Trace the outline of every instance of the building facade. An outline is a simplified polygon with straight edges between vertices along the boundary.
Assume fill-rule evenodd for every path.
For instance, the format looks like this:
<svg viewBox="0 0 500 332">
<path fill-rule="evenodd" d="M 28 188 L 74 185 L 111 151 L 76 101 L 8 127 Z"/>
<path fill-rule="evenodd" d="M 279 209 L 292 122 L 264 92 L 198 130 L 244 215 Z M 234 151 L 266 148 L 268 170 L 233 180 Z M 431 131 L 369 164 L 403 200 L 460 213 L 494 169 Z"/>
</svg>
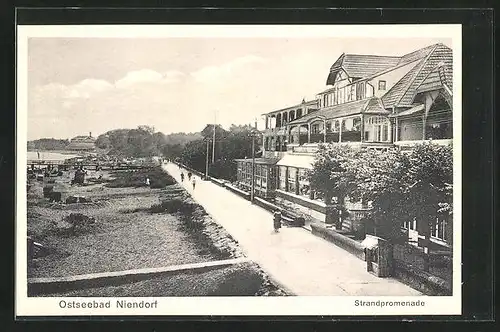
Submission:
<svg viewBox="0 0 500 332">
<path fill-rule="evenodd" d="M 77 136 L 73 138 L 70 140 L 70 144 L 66 147 L 67 150 L 78 151 L 94 151 L 96 148 L 96 138 L 92 137 L 92 133 L 90 131 L 89 136 Z"/>
<path fill-rule="evenodd" d="M 263 132 L 263 158 L 280 158 L 275 167 L 276 180 L 274 196 L 295 203 L 315 217 L 328 222 L 328 203 L 310 187 L 307 175 L 312 166 L 319 143 L 345 144 L 357 149 L 374 149 L 383 150 L 395 145 L 407 150 L 417 143 L 428 140 L 441 144 L 451 144 L 453 134 L 452 49 L 442 44 L 435 44 L 401 56 L 386 56 L 351 54 L 342 54 L 331 67 L 326 80 L 327 88 L 317 94 L 316 99 L 264 114 L 266 126 Z M 447 244 L 450 240 L 449 221 L 439 221 L 433 233 L 433 238 Z M 364 210 L 361 205 L 347 202 L 346 207 L 355 215 L 362 215 Z M 406 225 L 411 236 L 419 236 L 415 225 Z"/>
<path fill-rule="evenodd" d="M 254 177 L 254 185 L 255 195 L 264 198 L 275 198 L 276 182 L 276 170 L 275 165 L 278 160 L 277 158 L 256 158 L 254 162 L 252 159 L 236 159 L 237 165 L 237 178 L 239 187 L 245 190 L 250 191 L 252 188 L 252 177 Z M 256 173 L 252 175 L 254 171 Z"/>
</svg>

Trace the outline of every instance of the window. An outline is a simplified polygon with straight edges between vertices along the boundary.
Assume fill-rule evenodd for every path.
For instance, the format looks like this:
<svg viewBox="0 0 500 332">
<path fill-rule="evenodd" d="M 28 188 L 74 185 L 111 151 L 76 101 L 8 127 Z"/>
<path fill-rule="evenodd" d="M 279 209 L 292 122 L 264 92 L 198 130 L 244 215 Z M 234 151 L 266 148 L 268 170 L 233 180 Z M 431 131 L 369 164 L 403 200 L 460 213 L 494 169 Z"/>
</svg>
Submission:
<svg viewBox="0 0 500 332">
<path fill-rule="evenodd" d="M 385 92 L 386 88 L 386 81 L 384 80 L 379 80 L 378 83 L 378 90 L 384 90 Z"/>
<path fill-rule="evenodd" d="M 291 167 L 289 168 L 288 181 L 288 191 L 294 193 L 295 193 L 297 184 L 296 181 L 297 169 L 293 167 Z"/>
<path fill-rule="evenodd" d="M 336 133 L 340 131 L 340 125 L 339 120 L 336 120 L 334 121 L 333 132 L 337 132 Z"/>
<path fill-rule="evenodd" d="M 353 119 L 353 129 L 351 130 L 356 131 L 360 131 L 361 129 L 361 119 L 358 117 L 354 118 Z"/>
<path fill-rule="evenodd" d="M 327 123 L 326 121 L 326 128 L 327 132 L 332 132 L 332 124 L 329 120 Z"/>
<path fill-rule="evenodd" d="M 411 220 L 413 221 L 405 221 L 403 224 L 403 229 L 415 230 L 417 229 L 416 224 L 416 219 Z"/>
<path fill-rule="evenodd" d="M 326 94 L 324 95 L 323 96 L 323 106 L 326 107 L 328 106 L 327 99 L 328 101 L 327 94 Z"/>
<path fill-rule="evenodd" d="M 356 100 L 359 100 L 364 99 L 365 95 L 365 83 L 363 82 L 361 83 L 357 83 L 356 92 Z"/>
<path fill-rule="evenodd" d="M 301 169 L 303 168 L 299 169 L 299 192 L 301 195 L 308 196 L 310 192 L 310 186 L 309 181 L 308 170 L 306 169 Z"/>
<path fill-rule="evenodd" d="M 366 141 L 377 142 L 387 142 L 389 139 L 389 121 L 387 118 L 380 116 L 373 116 L 365 119 L 365 132 L 364 136 Z"/>
<path fill-rule="evenodd" d="M 318 123 L 316 124 L 311 125 L 311 132 L 312 134 L 316 134 L 320 133 L 320 126 Z"/>
<path fill-rule="evenodd" d="M 446 229 L 447 225 L 447 221 L 446 218 L 436 218 L 436 221 L 434 226 L 432 227 L 431 232 L 431 237 L 435 238 L 440 240 L 447 241 L 448 237 L 448 235 Z"/>
<path fill-rule="evenodd" d="M 350 89 L 349 100 L 356 100 L 356 85 L 354 84 L 353 83 L 350 87 Z"/>
<path fill-rule="evenodd" d="M 280 166 L 279 169 L 279 189 L 284 190 L 286 190 L 286 180 L 287 182 L 286 175 L 286 166 Z"/>
</svg>

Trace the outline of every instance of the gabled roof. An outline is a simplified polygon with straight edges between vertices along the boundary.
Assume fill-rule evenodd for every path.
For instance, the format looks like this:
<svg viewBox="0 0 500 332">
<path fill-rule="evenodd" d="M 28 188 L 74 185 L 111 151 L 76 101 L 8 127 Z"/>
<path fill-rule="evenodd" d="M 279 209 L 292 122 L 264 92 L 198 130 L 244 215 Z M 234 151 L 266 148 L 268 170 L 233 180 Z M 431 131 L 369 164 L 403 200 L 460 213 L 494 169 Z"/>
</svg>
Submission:
<svg viewBox="0 0 500 332">
<path fill-rule="evenodd" d="M 371 97 L 373 98 L 348 102 L 346 103 L 330 106 L 308 114 L 300 118 L 290 122 L 289 125 L 299 124 L 306 123 L 310 120 L 319 117 L 326 117 L 326 119 L 332 119 L 340 117 L 363 113 L 367 113 L 388 114 L 390 111 L 385 110 L 382 105 L 379 98 L 375 97 Z"/>
<path fill-rule="evenodd" d="M 434 44 L 429 46 L 428 46 L 412 52 L 405 55 L 401 57 L 401 59 L 398 65 L 399 65 L 412 62 L 423 58 L 427 56 L 437 45 L 438 44 Z"/>
<path fill-rule="evenodd" d="M 318 106 L 318 100 L 316 99 L 312 99 L 314 100 L 307 101 L 303 101 L 302 103 L 291 106 L 286 107 L 281 109 L 275 110 L 274 111 L 262 114 L 260 115 L 271 115 L 277 113 L 281 113 L 279 112 L 294 110 L 294 109 L 298 109 L 305 106 Z"/>
<path fill-rule="evenodd" d="M 402 57 L 394 56 L 362 55 L 355 54 L 342 54 L 331 67 L 326 84 L 329 85 L 334 84 L 335 79 L 339 71 L 344 70 L 349 77 L 358 78 L 364 78 L 372 75 L 376 73 L 397 65 L 400 61 Z"/>
<path fill-rule="evenodd" d="M 452 67 L 452 59 L 453 58 L 449 57 L 438 63 L 436 67 L 430 71 L 424 79 L 417 88 L 417 93 L 436 90 L 444 87 L 445 86 L 451 90 L 452 90 L 453 86 L 452 77 L 453 72 Z"/>
<path fill-rule="evenodd" d="M 419 88 L 436 88 L 436 78 L 441 74 L 451 89 L 452 81 L 452 50 L 448 47 L 442 44 L 436 44 L 429 47 L 419 50 L 421 55 L 426 54 L 424 58 L 416 63 L 414 67 L 399 81 L 382 97 L 382 102 L 386 108 L 394 107 L 411 107 Z M 412 51 L 410 59 L 415 57 Z M 440 71 L 438 67 L 444 67 Z"/>
</svg>

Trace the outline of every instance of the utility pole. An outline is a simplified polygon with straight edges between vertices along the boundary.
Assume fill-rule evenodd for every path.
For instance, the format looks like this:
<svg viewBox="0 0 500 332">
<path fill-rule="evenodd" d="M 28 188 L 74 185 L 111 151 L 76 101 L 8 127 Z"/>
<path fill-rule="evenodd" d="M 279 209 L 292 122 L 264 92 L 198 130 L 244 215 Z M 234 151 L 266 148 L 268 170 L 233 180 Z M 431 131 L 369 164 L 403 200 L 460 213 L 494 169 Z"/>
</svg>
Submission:
<svg viewBox="0 0 500 332">
<path fill-rule="evenodd" d="M 215 111 L 215 118 L 213 128 L 213 138 L 212 155 L 212 163 L 216 162 L 215 161 L 215 149 L 216 133 L 216 129 L 217 115 L 217 111 Z"/>
<path fill-rule="evenodd" d="M 209 161 L 209 141 L 210 141 L 207 137 L 206 141 L 207 141 L 206 159 L 206 161 L 205 176 L 205 180 L 208 180 Z"/>
<path fill-rule="evenodd" d="M 252 132 L 252 175 L 251 192 L 251 196 L 250 198 L 252 205 L 254 201 L 255 183 L 255 134 L 256 133 Z"/>
</svg>

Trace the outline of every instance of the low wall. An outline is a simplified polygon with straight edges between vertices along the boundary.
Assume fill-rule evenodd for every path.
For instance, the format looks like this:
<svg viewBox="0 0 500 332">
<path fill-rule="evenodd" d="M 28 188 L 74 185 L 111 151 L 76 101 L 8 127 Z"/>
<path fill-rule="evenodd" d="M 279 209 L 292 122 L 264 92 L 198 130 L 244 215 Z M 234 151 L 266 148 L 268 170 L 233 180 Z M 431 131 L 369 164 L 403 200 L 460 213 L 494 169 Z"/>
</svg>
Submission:
<svg viewBox="0 0 500 332">
<path fill-rule="evenodd" d="M 352 254 L 360 259 L 365 260 L 365 256 L 364 247 L 358 242 L 349 238 L 338 233 L 333 230 L 314 224 L 310 224 L 312 230 L 312 234 L 321 237 L 330 242 L 331 242 Z"/>
<path fill-rule="evenodd" d="M 394 260 L 394 277 L 403 283 L 421 292 L 426 295 L 443 296 L 452 296 L 452 291 L 451 286 L 447 285 L 446 281 L 427 272 L 415 268 L 408 264 L 398 260 Z"/>
<path fill-rule="evenodd" d="M 188 264 L 157 268 L 140 269 L 112 272 L 107 272 L 64 277 L 44 278 L 32 278 L 28 279 L 28 293 L 31 296 L 63 292 L 71 290 L 92 288 L 106 286 L 113 286 L 150 279 L 162 276 L 168 276 L 185 273 L 200 273 L 229 266 L 248 262 L 248 258 L 237 258 L 227 260 Z"/>
<path fill-rule="evenodd" d="M 326 209 L 326 205 L 321 205 L 316 202 L 311 201 L 293 194 L 288 193 L 280 190 L 276 190 L 276 197 L 285 201 L 290 202 L 295 204 L 297 209 L 303 213 L 308 215 L 318 220 L 325 222 L 326 218 L 326 214 L 325 213 Z"/>
<path fill-rule="evenodd" d="M 421 292 L 426 295 L 437 296 L 452 296 L 452 290 L 449 284 L 443 279 L 421 270 L 399 260 L 394 260 L 393 262 L 394 266 L 393 277 L 403 283 Z M 365 260 L 364 248 L 360 243 L 331 230 L 316 224 L 311 224 L 312 234 L 321 237 L 330 242 L 331 242 L 354 255 L 360 259 Z"/>
<path fill-rule="evenodd" d="M 225 181 L 215 178 L 209 176 L 210 181 L 213 183 L 218 185 L 222 187 L 226 187 L 226 185 Z"/>
<path fill-rule="evenodd" d="M 230 184 L 225 184 L 225 186 L 224 187 L 228 189 L 230 191 L 248 200 L 250 199 L 250 193 L 249 193 L 238 188 Z"/>
<path fill-rule="evenodd" d="M 288 193 L 281 190 L 276 190 L 276 195 L 287 200 L 310 209 L 321 213 L 324 214 L 326 213 L 326 206 L 298 196 L 293 194 Z"/>
</svg>

